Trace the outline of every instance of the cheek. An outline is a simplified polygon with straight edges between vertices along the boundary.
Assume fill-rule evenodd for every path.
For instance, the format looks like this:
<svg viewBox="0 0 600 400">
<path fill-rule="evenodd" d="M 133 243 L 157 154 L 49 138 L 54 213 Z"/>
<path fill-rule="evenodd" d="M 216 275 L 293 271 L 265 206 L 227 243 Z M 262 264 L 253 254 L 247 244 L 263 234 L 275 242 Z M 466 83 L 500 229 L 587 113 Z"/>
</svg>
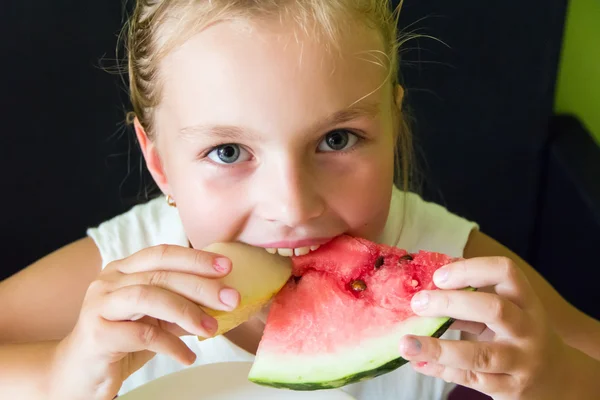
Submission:
<svg viewBox="0 0 600 400">
<path fill-rule="evenodd" d="M 349 234 L 363 237 L 372 240 L 376 240 L 385 226 L 388 214 L 393 182 L 393 151 L 382 150 L 368 156 L 364 159 L 354 161 L 350 174 L 340 174 L 336 177 L 332 177 L 328 180 L 336 184 L 330 184 L 324 193 L 328 193 L 329 205 L 335 213 L 345 220 L 350 229 Z"/>
<path fill-rule="evenodd" d="M 186 232 L 190 241 L 195 248 L 201 248 L 215 242 L 229 241 L 235 238 L 243 228 L 250 206 L 245 202 L 239 200 L 243 198 L 239 193 L 245 191 L 244 180 L 237 177 L 218 175 L 207 173 L 207 168 L 200 168 L 196 165 L 189 165 L 186 169 L 175 175 L 170 184 L 176 196 L 178 210 Z"/>
</svg>

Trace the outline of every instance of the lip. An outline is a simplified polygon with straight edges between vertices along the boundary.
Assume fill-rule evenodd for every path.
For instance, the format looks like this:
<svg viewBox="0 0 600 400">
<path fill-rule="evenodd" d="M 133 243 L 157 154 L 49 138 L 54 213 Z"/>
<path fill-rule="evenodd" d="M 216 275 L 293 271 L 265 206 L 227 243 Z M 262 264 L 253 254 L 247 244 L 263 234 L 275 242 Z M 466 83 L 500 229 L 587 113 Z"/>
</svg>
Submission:
<svg viewBox="0 0 600 400">
<path fill-rule="evenodd" d="M 284 249 L 286 248 L 291 249 L 321 245 L 322 245 L 332 240 L 334 238 L 318 238 L 295 240 L 285 240 L 281 241 L 258 244 L 254 245 L 257 247 L 270 248 L 277 248 Z"/>
</svg>

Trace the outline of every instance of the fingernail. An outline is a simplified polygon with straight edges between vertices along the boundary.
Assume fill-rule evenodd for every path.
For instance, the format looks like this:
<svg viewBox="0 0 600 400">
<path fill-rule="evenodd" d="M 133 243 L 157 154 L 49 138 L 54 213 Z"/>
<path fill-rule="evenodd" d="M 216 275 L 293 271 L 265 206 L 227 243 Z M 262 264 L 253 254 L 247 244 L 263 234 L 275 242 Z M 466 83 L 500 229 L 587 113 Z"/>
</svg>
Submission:
<svg viewBox="0 0 600 400">
<path fill-rule="evenodd" d="M 416 367 L 422 368 L 427 366 L 427 362 L 420 362 L 416 364 L 418 366 Z"/>
<path fill-rule="evenodd" d="M 190 350 L 187 355 L 185 365 L 191 366 L 196 360 L 197 356 L 194 352 Z"/>
<path fill-rule="evenodd" d="M 429 295 L 425 292 L 420 292 L 422 293 L 417 293 L 412 299 L 412 303 L 414 308 L 421 310 L 426 309 L 429 301 Z"/>
<path fill-rule="evenodd" d="M 229 288 L 225 288 L 220 291 L 219 296 L 220 299 L 223 304 L 233 309 L 237 306 L 239 299 L 239 293 L 234 289 Z"/>
<path fill-rule="evenodd" d="M 228 270 L 231 265 L 231 263 L 229 259 L 220 257 L 221 258 L 216 258 L 214 261 L 214 269 L 218 272 L 224 272 L 228 271 Z"/>
<path fill-rule="evenodd" d="M 202 320 L 202 325 L 207 332 L 211 335 L 215 333 L 217 330 L 218 326 L 218 322 L 213 318 L 209 317 Z"/>
<path fill-rule="evenodd" d="M 409 356 L 415 356 L 419 354 L 421 352 L 422 346 L 419 340 L 415 339 L 417 338 L 410 337 L 403 341 L 401 347 L 401 352 L 406 355 Z"/>
<path fill-rule="evenodd" d="M 434 278 L 437 282 L 442 283 L 446 282 L 448 280 L 449 272 L 448 268 L 446 267 L 442 267 L 435 272 L 434 277 Z"/>
</svg>

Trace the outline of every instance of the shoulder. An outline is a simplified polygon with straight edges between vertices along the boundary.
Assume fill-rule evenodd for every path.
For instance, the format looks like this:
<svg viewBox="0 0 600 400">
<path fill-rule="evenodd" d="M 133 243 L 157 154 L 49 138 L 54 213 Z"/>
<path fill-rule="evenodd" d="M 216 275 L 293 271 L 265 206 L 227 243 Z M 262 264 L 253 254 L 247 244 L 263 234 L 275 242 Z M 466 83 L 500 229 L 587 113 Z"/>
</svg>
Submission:
<svg viewBox="0 0 600 400">
<path fill-rule="evenodd" d="M 162 196 L 143 204 L 137 205 L 126 212 L 87 230 L 87 234 L 95 243 L 99 250 L 102 257 L 102 267 L 114 260 L 126 257 L 145 248 L 161 244 L 187 245 L 187 239 L 177 209 L 169 206 Z"/>
<path fill-rule="evenodd" d="M 472 232 L 479 230 L 479 225 L 475 222 L 468 219 L 437 203 L 424 200 L 422 196 L 413 192 L 406 192 L 394 188 L 386 229 L 386 241 L 393 243 L 397 246 L 412 251 L 424 250 L 440 252 L 455 257 L 462 257 Z"/>
</svg>

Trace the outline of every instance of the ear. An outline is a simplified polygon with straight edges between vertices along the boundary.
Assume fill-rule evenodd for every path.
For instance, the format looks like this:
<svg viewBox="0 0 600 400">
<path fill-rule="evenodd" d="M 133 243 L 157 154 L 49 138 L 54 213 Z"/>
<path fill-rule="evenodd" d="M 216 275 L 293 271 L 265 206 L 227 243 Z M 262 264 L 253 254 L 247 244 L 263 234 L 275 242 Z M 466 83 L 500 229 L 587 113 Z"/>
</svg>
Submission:
<svg viewBox="0 0 600 400">
<path fill-rule="evenodd" d="M 403 110 L 402 109 L 403 102 L 404 98 L 404 88 L 399 84 L 397 84 L 395 89 L 394 98 L 395 104 L 399 111 Z"/>
<path fill-rule="evenodd" d="M 170 193 L 168 182 L 158 150 L 154 141 L 150 140 L 138 118 L 134 117 L 134 127 L 136 135 L 148 169 L 157 185 L 158 185 L 161 191 L 166 194 Z"/>
<path fill-rule="evenodd" d="M 400 131 L 400 127 L 402 122 L 402 118 L 404 118 L 402 108 L 405 94 L 404 89 L 400 84 L 395 85 L 394 99 L 394 103 L 395 109 L 393 110 L 394 122 L 395 127 L 394 132 L 395 139 L 399 139 L 398 138 Z"/>
</svg>

